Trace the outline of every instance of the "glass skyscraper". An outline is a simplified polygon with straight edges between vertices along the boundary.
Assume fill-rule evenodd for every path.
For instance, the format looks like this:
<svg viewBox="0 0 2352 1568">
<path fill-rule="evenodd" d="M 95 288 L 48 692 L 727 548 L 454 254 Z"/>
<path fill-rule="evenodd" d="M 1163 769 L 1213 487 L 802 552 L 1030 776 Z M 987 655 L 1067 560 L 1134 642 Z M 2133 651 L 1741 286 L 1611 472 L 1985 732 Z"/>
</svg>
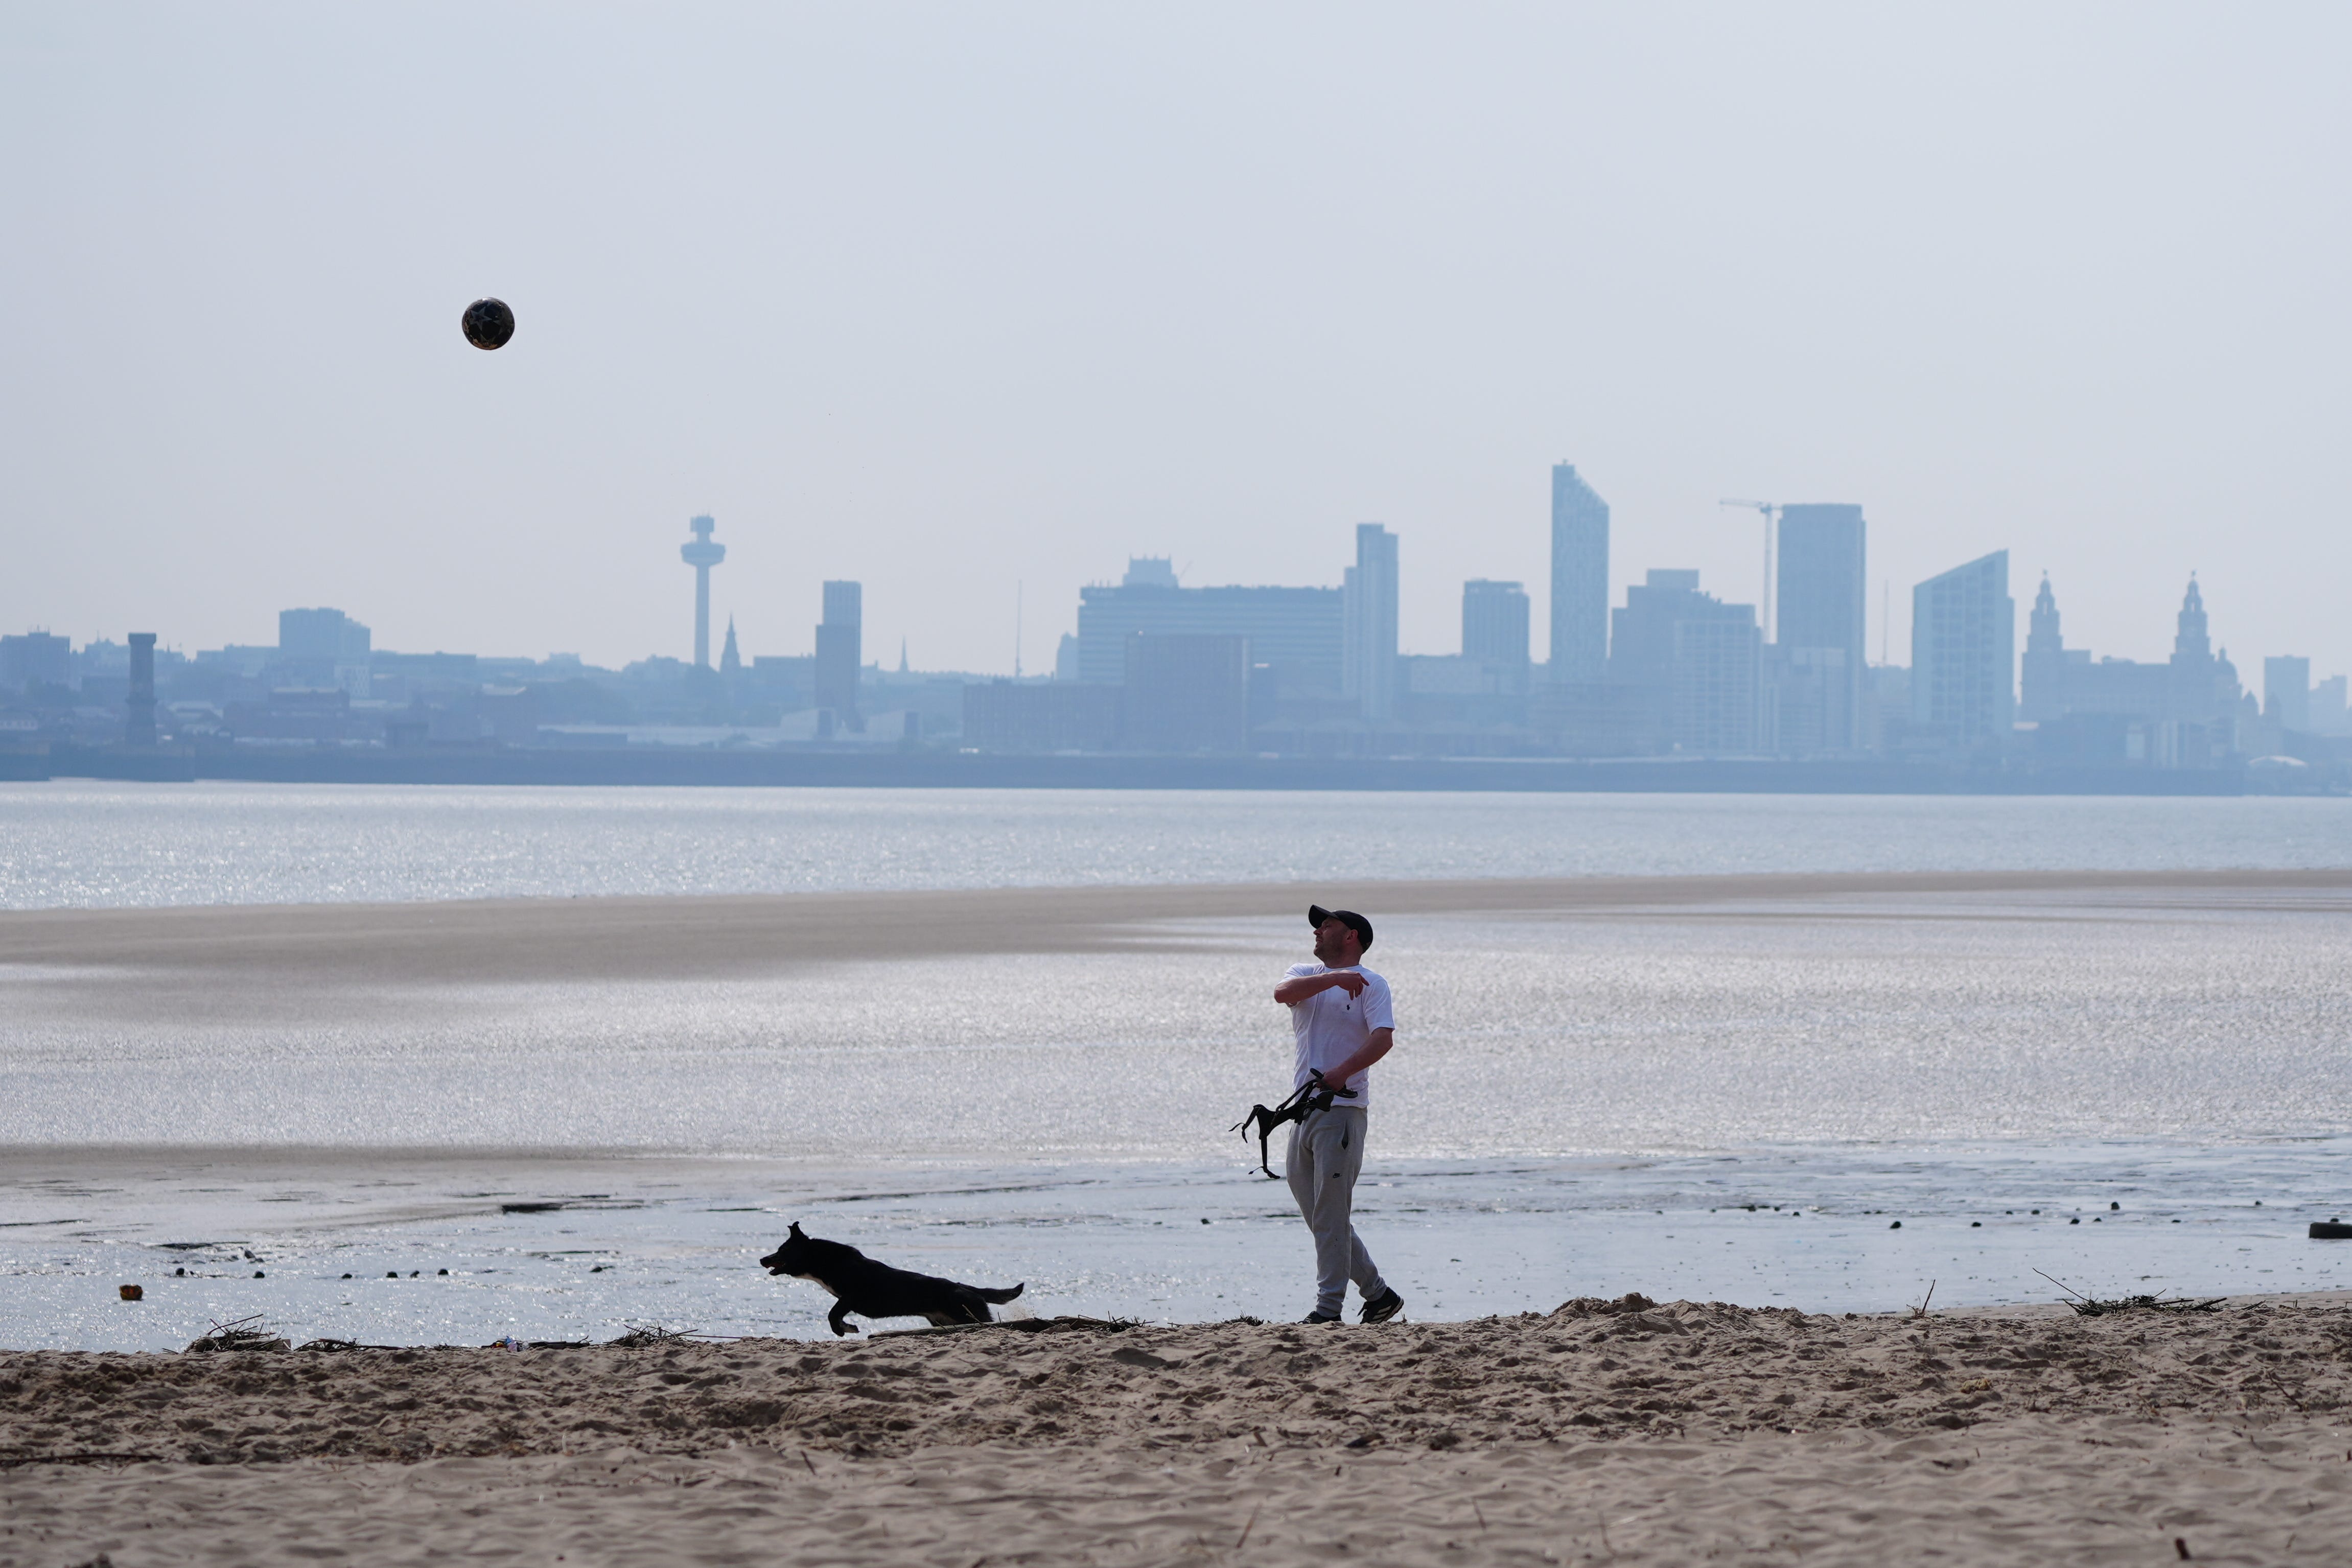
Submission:
<svg viewBox="0 0 2352 1568">
<path fill-rule="evenodd" d="M 1866 526 L 1860 506 L 1843 504 L 1791 504 L 1781 508 L 1779 525 L 1777 652 L 1784 670 L 1803 678 L 1786 682 L 1790 694 L 1805 695 L 1818 710 L 1811 727 L 1820 749 L 1834 751 L 1859 749 L 1866 651 Z"/>
<path fill-rule="evenodd" d="M 1549 679 L 1555 683 L 1592 684 L 1605 679 L 1609 644 L 1609 506 L 1579 476 L 1572 464 L 1559 463 L 1552 469 L 1550 622 Z"/>
<path fill-rule="evenodd" d="M 1343 586 L 1344 655 L 1341 695 L 1356 699 L 1366 721 L 1385 723 L 1394 717 L 1398 685 L 1399 592 L 1398 538 L 1379 523 L 1362 523 L 1357 527 L 1357 564 L 1347 570 Z"/>
<path fill-rule="evenodd" d="M 1915 586 L 1912 638 L 1911 700 L 1913 723 L 1935 732 L 1946 745 L 1962 748 L 2007 737 L 2014 723 L 2015 606 L 2008 590 L 2009 553 L 2001 549 Z"/>
</svg>

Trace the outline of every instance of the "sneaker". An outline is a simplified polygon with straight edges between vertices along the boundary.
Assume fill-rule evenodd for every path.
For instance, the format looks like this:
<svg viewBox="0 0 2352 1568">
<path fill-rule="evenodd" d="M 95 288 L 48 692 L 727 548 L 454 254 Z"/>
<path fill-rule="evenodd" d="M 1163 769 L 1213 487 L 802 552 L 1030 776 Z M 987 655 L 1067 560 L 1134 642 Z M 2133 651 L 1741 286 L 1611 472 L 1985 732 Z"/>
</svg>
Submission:
<svg viewBox="0 0 2352 1568">
<path fill-rule="evenodd" d="M 1388 1287 L 1379 1297 L 1363 1301 L 1360 1314 L 1360 1321 L 1368 1324 L 1386 1322 L 1401 1312 L 1404 1304 L 1402 1296 L 1391 1287 Z"/>
<path fill-rule="evenodd" d="M 1299 1322 L 1303 1324 L 1324 1324 L 1339 1322 L 1343 1321 L 1339 1313 L 1325 1313 L 1318 1311 L 1310 1313 Z"/>
</svg>

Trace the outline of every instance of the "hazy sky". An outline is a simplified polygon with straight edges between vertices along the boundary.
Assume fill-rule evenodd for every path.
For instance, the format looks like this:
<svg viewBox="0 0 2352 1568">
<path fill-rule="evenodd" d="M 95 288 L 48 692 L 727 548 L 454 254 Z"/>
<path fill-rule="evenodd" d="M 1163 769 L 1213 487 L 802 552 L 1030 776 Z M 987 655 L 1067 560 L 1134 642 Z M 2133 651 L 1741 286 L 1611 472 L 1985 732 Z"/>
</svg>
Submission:
<svg viewBox="0 0 2352 1568">
<path fill-rule="evenodd" d="M 713 581 L 750 653 L 807 652 L 823 578 L 865 581 L 867 651 L 935 668 L 1010 669 L 1016 582 L 1025 582 L 1027 667 L 1047 666 L 1084 581 L 1115 580 L 1130 552 L 1172 555 L 1189 582 L 1338 582 L 1360 519 L 1401 534 L 1407 652 L 1454 652 L 1465 577 L 1526 579 L 1544 645 L 1549 464 L 1572 460 L 1614 507 L 1613 573 L 1692 565 L 1727 599 L 1756 598 L 1760 531 L 1719 497 L 1862 502 L 1870 519 L 1874 657 L 1880 579 L 1894 583 L 1894 656 L 1906 663 L 1908 585 L 1989 549 L 2009 548 L 2021 613 L 2046 567 L 2077 646 L 2161 657 L 2187 574 L 2200 570 L 2217 635 L 2258 686 L 2260 654 L 2309 653 L 2321 674 L 2352 667 L 2347 260 L 2352 258 L 2352 8 L 2341 5 L 0 5 L 0 629 L 158 633 L 179 648 L 271 641 L 281 606 L 334 604 L 373 625 L 378 647 L 628 658 L 690 652 L 691 573 L 676 557 L 689 513 L 713 511 L 731 556 Z M 461 340 L 459 310 L 483 292 L 514 305 L 519 335 L 494 355 Z"/>
</svg>

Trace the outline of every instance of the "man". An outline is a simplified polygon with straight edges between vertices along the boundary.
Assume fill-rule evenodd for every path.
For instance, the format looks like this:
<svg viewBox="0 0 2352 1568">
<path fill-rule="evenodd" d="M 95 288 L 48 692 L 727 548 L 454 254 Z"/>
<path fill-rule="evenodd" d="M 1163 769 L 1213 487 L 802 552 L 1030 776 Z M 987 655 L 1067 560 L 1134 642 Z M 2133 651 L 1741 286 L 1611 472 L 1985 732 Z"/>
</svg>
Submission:
<svg viewBox="0 0 2352 1568">
<path fill-rule="evenodd" d="M 1290 1009 L 1296 1041 L 1294 1089 L 1307 1085 L 1318 1072 L 1329 1088 L 1353 1091 L 1323 1111 L 1311 1111 L 1295 1126 L 1288 1144 L 1286 1176 L 1315 1239 L 1318 1296 L 1307 1323 L 1340 1322 L 1347 1284 L 1352 1278 L 1362 1298 L 1360 1319 L 1367 1324 L 1386 1322 L 1402 1309 L 1402 1298 L 1382 1280 L 1351 1222 L 1352 1193 L 1364 1157 L 1370 1069 L 1392 1049 L 1393 1023 L 1389 987 L 1383 978 L 1361 967 L 1362 955 L 1374 939 L 1371 925 L 1360 914 L 1314 905 L 1307 911 L 1318 962 L 1293 966 L 1273 996 Z"/>
</svg>

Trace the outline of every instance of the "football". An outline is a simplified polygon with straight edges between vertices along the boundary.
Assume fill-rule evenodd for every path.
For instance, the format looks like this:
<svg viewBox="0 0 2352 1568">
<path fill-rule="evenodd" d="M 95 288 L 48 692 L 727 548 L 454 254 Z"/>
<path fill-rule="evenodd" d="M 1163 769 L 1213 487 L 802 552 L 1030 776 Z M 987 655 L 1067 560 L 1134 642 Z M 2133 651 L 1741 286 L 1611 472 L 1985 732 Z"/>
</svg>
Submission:
<svg viewBox="0 0 2352 1568">
<path fill-rule="evenodd" d="M 505 345 L 512 337 L 516 323 L 512 308 L 496 298 L 485 298 L 473 302 L 463 312 L 462 328 L 467 340 L 478 350 L 494 350 Z"/>
</svg>

